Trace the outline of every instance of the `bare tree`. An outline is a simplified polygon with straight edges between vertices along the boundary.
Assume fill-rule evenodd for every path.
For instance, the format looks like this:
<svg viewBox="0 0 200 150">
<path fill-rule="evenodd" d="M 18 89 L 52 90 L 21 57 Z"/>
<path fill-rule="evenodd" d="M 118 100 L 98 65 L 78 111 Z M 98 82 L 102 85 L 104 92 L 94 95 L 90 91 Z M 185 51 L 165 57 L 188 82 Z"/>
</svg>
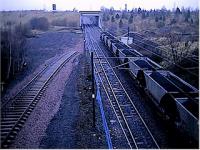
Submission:
<svg viewBox="0 0 200 150">
<path fill-rule="evenodd" d="M 188 41 L 183 42 L 182 40 L 181 42 L 182 36 L 181 34 L 171 33 L 169 33 L 165 36 L 167 37 L 167 41 L 169 45 L 170 49 L 170 53 L 172 57 L 172 61 L 176 64 L 180 62 L 183 58 L 187 57 L 190 51 L 190 48 L 192 44 L 192 42 Z"/>
<path fill-rule="evenodd" d="M 7 24 L 9 27 L 8 37 L 9 47 L 9 61 L 7 74 L 6 79 L 9 79 L 10 75 L 12 60 L 12 44 L 11 43 L 12 39 L 10 38 L 12 38 L 11 31 L 11 22 L 8 22 Z"/>
<path fill-rule="evenodd" d="M 1 60 L 2 72 L 2 81 L 7 81 L 10 79 L 11 75 L 14 75 L 15 73 L 16 72 L 21 71 L 25 62 L 25 50 L 26 36 L 31 36 L 29 35 L 28 35 L 30 31 L 28 28 L 23 25 L 18 25 L 14 27 L 14 25 L 10 22 L 8 22 L 5 26 L 5 27 L 1 29 L 1 55 L 3 59 Z"/>
</svg>

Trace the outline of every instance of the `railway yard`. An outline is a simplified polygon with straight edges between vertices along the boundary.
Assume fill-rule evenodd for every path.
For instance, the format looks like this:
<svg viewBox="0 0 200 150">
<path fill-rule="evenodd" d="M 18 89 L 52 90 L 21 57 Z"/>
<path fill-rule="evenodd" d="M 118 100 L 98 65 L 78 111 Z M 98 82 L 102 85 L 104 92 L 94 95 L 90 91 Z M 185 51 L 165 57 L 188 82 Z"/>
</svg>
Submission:
<svg viewBox="0 0 200 150">
<path fill-rule="evenodd" d="M 172 71 L 165 69 L 149 55 L 145 55 L 145 39 L 142 44 L 139 34 L 135 39 L 135 42 L 130 46 L 121 42 L 118 38 L 108 32 L 103 31 L 98 25 L 98 20 L 93 24 L 86 22 L 89 20 L 83 18 L 79 32 L 70 32 L 63 28 L 56 31 L 50 31 L 39 34 L 35 37 L 29 38 L 28 45 L 30 55 L 26 59 L 35 61 L 25 73 L 18 77 L 8 86 L 6 91 L 1 99 L 1 148 L 60 148 L 125 149 L 139 149 L 182 148 L 199 149 L 199 90 L 185 81 Z M 196 66 L 198 60 L 193 60 Z"/>
</svg>

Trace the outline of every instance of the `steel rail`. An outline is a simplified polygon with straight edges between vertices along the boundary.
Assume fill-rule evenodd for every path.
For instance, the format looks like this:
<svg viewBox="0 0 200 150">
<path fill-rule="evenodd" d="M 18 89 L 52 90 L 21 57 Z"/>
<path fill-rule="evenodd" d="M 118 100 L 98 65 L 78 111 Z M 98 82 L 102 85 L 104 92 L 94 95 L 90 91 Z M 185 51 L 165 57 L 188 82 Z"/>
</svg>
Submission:
<svg viewBox="0 0 200 150">
<path fill-rule="evenodd" d="M 106 60 L 108 63 L 111 69 L 115 75 L 118 80 L 124 91 L 128 97 L 129 100 L 136 111 L 143 123 L 151 136 L 157 147 L 158 149 L 159 147 L 156 140 L 154 138 L 148 127 L 141 116 L 139 112 L 133 103 L 130 97 L 125 89 L 122 84 L 120 80 L 116 74 L 112 67 L 108 61 L 109 60 Z M 98 49 L 102 51 L 98 44 L 96 45 L 100 48 Z"/>
<path fill-rule="evenodd" d="M 113 69 L 113 68 L 108 61 L 109 60 L 106 60 L 110 66 L 110 67 L 115 75 L 122 86 L 122 87 L 124 90 L 126 94 L 129 98 L 130 101 L 132 102 L 130 96 L 129 95 L 123 86 L 120 80 Z M 103 54 L 103 52 L 98 44 L 96 45 L 100 48 L 98 49 L 102 51 Z M 142 118 L 141 116 L 140 116 L 143 121 L 145 125 L 146 125 L 146 124 Z M 135 108 L 137 110 L 134 104 L 132 103 L 132 104 Z M 140 115 L 139 112 L 137 113 Z M 148 128 L 148 127 L 147 126 L 147 128 Z"/>
<path fill-rule="evenodd" d="M 22 87 L 22 89 L 17 92 L 13 97 L 9 99 L 4 102 L 1 102 L 1 109 L 5 108 L 7 106 L 5 105 L 9 105 L 9 103 L 11 103 L 16 97 L 17 96 L 30 86 L 31 84 L 35 84 L 34 83 L 39 77 L 40 76 L 41 76 L 43 72 L 55 62 L 62 58 L 64 55 L 61 56 L 57 58 L 55 58 L 48 63 L 34 76 L 26 85 Z"/>
<path fill-rule="evenodd" d="M 104 85 L 103 80 L 101 76 L 99 71 L 98 70 L 97 63 L 94 63 L 95 68 L 96 72 L 96 73 L 98 76 L 100 80 L 106 94 L 110 104 L 111 104 L 111 106 L 113 110 L 118 121 L 118 123 L 119 123 L 123 133 L 124 134 L 129 146 L 130 146 L 131 150 L 133 148 L 131 144 L 130 139 L 128 139 L 128 136 L 123 126 L 121 121 L 120 120 L 119 115 L 117 115 L 117 113 L 116 109 L 113 104 L 110 97 L 110 93 L 109 95 L 107 88 L 109 87 L 106 88 L 105 83 Z M 101 63 L 100 66 L 103 70 L 102 70 L 105 76 L 105 74 L 106 74 L 104 69 L 103 68 Z M 91 43 L 93 43 L 90 36 L 88 37 L 91 41 Z M 94 49 L 94 46 L 92 46 L 93 48 L 91 49 Z M 130 129 L 129 127 L 129 131 L 130 133 Z M 111 87 L 110 88 L 111 90 Z"/>
<path fill-rule="evenodd" d="M 128 99 L 131 103 L 131 104 L 135 110 L 137 114 L 142 122 L 144 126 L 147 130 L 148 133 L 154 142 L 157 148 L 159 148 L 158 144 L 157 143 L 151 133 L 146 124 L 140 115 L 135 106 L 132 102 L 128 94 L 121 83 L 119 79 L 115 73 L 113 69 L 112 72 L 115 74 L 113 75 L 117 78 L 117 82 L 118 81 L 120 86 L 122 87 L 123 91 L 125 91 L 125 95 L 129 98 Z M 95 48 L 97 54 L 99 51 L 102 51 L 103 54 L 103 52 L 99 46 L 94 40 L 93 43 L 96 43 L 97 49 Z M 112 87 L 112 85 L 111 88 L 111 89 L 115 96 L 116 101 L 117 99 L 117 98 Z M 106 59 L 108 65 L 110 66 L 108 67 L 111 67 L 108 61 Z M 107 78 L 110 84 L 111 86 L 111 82 L 109 80 L 107 75 Z M 95 31 L 96 30 L 92 31 L 95 32 Z"/>
<path fill-rule="evenodd" d="M 137 148 L 138 148 L 132 133 L 131 129 L 130 129 L 127 121 L 122 110 L 118 101 L 116 100 L 117 104 L 119 108 L 124 121 L 127 129 L 128 129 L 128 134 L 130 134 L 132 141 L 133 139 L 134 144 L 136 147 Z M 112 93 L 115 98 L 116 99 L 118 99 L 117 98 L 114 92 L 110 82 L 109 83 L 108 75 L 107 77 L 106 72 L 103 66 L 101 61 L 99 61 L 100 67 L 101 67 L 105 77 L 106 77 L 106 80 L 108 84 L 107 89 L 109 85 L 109 88 L 112 92 Z M 134 147 L 132 147 L 130 139 L 127 139 L 129 144 L 130 144 L 130 148 L 132 149 Z M 115 110 L 116 113 L 116 109 L 113 105 L 111 99 L 109 98 L 110 101 L 109 101 L 112 105 L 112 106 Z M 117 116 L 118 119 L 119 117 L 117 114 L 117 112 L 116 114 Z M 128 135 L 127 134 L 126 132 L 126 139 Z M 123 126 L 123 131 L 125 130 Z M 107 92 L 108 90 L 108 89 L 106 90 Z M 102 83 L 103 85 L 103 82 Z"/>
<path fill-rule="evenodd" d="M 132 148 L 131 143 L 130 142 L 123 127 L 122 122 L 121 124 L 120 120 L 119 116 L 118 116 L 116 111 L 111 101 L 110 96 L 106 88 L 105 84 L 103 84 L 103 79 L 101 77 L 100 73 L 98 71 L 96 64 L 94 64 L 97 75 L 100 80 L 101 83 L 105 92 L 111 106 L 114 112 L 119 124 L 120 124 L 120 126 L 124 134 L 129 146 L 130 146 L 131 150 Z"/>
<path fill-rule="evenodd" d="M 12 141 L 13 141 L 17 134 L 23 126 L 23 125 L 26 121 L 26 120 L 36 106 L 37 103 L 46 89 L 49 82 L 70 59 L 74 57 L 77 53 L 78 52 L 70 52 L 72 53 L 63 55 L 58 61 L 55 61 L 53 65 L 53 62 L 51 66 L 43 72 L 41 76 L 36 79 L 38 80 L 34 82 L 30 87 L 23 89 L 23 94 L 19 93 L 17 94 L 22 94 L 18 97 L 16 96 L 12 103 L 8 106 L 5 105 L 1 113 L 1 147 L 4 148 L 8 148 Z"/>
</svg>

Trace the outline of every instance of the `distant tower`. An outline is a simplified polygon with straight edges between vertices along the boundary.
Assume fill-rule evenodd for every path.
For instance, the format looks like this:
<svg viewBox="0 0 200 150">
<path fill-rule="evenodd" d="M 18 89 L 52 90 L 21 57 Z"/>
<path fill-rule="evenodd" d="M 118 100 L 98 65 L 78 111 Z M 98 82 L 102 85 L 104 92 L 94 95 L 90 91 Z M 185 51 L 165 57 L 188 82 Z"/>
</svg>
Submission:
<svg viewBox="0 0 200 150">
<path fill-rule="evenodd" d="M 127 4 L 125 4 L 125 11 L 127 11 Z"/>
<path fill-rule="evenodd" d="M 56 4 L 52 4 L 52 7 L 53 11 L 56 11 Z"/>
</svg>

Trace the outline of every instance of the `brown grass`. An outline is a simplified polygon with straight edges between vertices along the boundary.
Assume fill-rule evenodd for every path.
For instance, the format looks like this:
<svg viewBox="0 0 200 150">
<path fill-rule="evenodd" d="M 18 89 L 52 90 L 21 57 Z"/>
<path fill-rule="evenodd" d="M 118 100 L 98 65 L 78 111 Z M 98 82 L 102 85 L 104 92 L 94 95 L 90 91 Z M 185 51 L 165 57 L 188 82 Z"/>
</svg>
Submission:
<svg viewBox="0 0 200 150">
<path fill-rule="evenodd" d="M 29 22 L 32 18 L 37 17 L 46 17 L 48 20 L 51 25 L 51 23 L 52 21 L 58 19 L 65 19 L 69 22 L 75 22 L 77 23 L 77 27 L 79 27 L 80 24 L 79 21 L 80 16 L 78 12 L 66 12 L 62 11 L 58 12 L 54 12 L 36 11 L 11 11 L 7 12 L 0 12 L 0 19 L 1 17 L 0 27 L 4 26 L 5 23 L 9 21 L 16 23 L 14 24 L 19 24 L 21 22 L 23 24 L 25 24 Z"/>
</svg>

